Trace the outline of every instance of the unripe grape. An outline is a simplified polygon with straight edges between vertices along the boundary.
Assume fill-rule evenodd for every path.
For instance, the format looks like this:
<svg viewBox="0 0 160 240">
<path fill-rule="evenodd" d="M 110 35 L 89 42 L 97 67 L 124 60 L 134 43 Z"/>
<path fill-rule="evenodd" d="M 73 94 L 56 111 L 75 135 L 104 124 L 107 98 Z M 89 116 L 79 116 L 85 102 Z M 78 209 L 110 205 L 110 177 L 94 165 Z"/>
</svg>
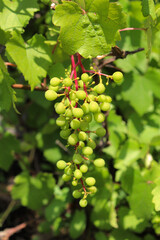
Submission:
<svg viewBox="0 0 160 240">
<path fill-rule="evenodd" d="M 87 145 L 93 149 L 97 148 L 96 147 L 96 144 L 94 140 L 90 139 L 89 139 L 87 143 Z"/>
<path fill-rule="evenodd" d="M 59 89 L 59 86 L 54 87 L 50 85 L 49 85 L 48 89 L 51 90 L 55 91 L 56 93 Z"/>
<path fill-rule="evenodd" d="M 66 123 L 66 119 L 62 116 L 58 117 L 56 120 L 56 124 L 61 127 L 65 125 Z"/>
<path fill-rule="evenodd" d="M 73 156 L 73 162 L 76 164 L 80 164 L 83 160 L 83 159 L 81 155 L 77 153 L 76 152 Z"/>
<path fill-rule="evenodd" d="M 80 122 L 80 129 L 83 131 L 87 131 L 89 128 L 89 123 L 83 120 Z"/>
<path fill-rule="evenodd" d="M 94 113 L 98 111 L 98 107 L 99 107 L 97 103 L 98 102 L 91 101 L 89 105 L 89 107 L 90 111 Z"/>
<path fill-rule="evenodd" d="M 79 201 L 79 205 L 82 207 L 86 207 L 88 203 L 86 199 L 82 199 Z"/>
<path fill-rule="evenodd" d="M 97 127 L 96 132 L 97 136 L 101 137 L 105 136 L 106 132 L 106 130 L 102 127 L 98 128 Z"/>
<path fill-rule="evenodd" d="M 96 97 L 94 94 L 89 94 L 88 97 L 89 101 L 94 101 Z"/>
<path fill-rule="evenodd" d="M 109 103 L 112 102 L 112 98 L 110 96 L 106 96 L 106 100 L 105 101 Z"/>
<path fill-rule="evenodd" d="M 93 114 L 89 113 L 85 115 L 84 114 L 83 120 L 89 123 L 90 122 L 92 121 L 92 115 Z"/>
<path fill-rule="evenodd" d="M 78 169 L 77 168 L 74 172 L 74 176 L 76 179 L 80 179 L 82 176 L 82 172 Z"/>
<path fill-rule="evenodd" d="M 94 186 L 92 186 L 88 188 L 88 192 L 89 191 L 94 194 L 97 192 L 97 188 Z"/>
<path fill-rule="evenodd" d="M 85 145 L 86 144 L 82 141 L 79 141 L 79 143 L 78 147 L 83 148 Z"/>
<path fill-rule="evenodd" d="M 104 121 L 105 119 L 105 115 L 102 113 L 95 113 L 94 116 L 95 121 L 99 123 L 105 122 Z"/>
<path fill-rule="evenodd" d="M 65 106 L 69 106 L 70 104 L 69 99 L 68 98 L 64 98 L 64 104 Z"/>
<path fill-rule="evenodd" d="M 78 184 L 76 180 L 73 180 L 72 183 L 73 186 L 77 186 Z"/>
<path fill-rule="evenodd" d="M 59 169 L 63 170 L 66 166 L 67 165 L 65 161 L 63 160 L 59 160 L 56 165 L 58 169 Z"/>
<path fill-rule="evenodd" d="M 80 87 L 81 88 L 85 87 L 84 86 L 84 83 L 81 79 L 80 81 L 79 79 L 78 84 Z"/>
<path fill-rule="evenodd" d="M 55 110 L 58 114 L 63 114 L 65 111 L 65 105 L 61 102 L 57 104 Z"/>
<path fill-rule="evenodd" d="M 100 158 L 99 158 L 95 160 L 94 161 L 94 165 L 97 167 L 104 167 L 105 166 L 105 162 L 104 159 Z"/>
<path fill-rule="evenodd" d="M 65 112 L 65 116 L 69 118 L 73 117 L 72 116 L 72 110 L 68 108 L 67 108 Z"/>
<path fill-rule="evenodd" d="M 80 121 L 77 119 L 73 119 L 70 123 L 71 128 L 74 129 L 78 129 L 80 126 Z"/>
<path fill-rule="evenodd" d="M 63 80 L 63 84 L 67 87 L 70 87 L 72 84 L 72 79 L 68 78 L 66 78 Z"/>
<path fill-rule="evenodd" d="M 87 146 L 87 147 L 82 148 L 82 153 L 85 155 L 91 155 L 93 153 L 93 149 L 91 147 Z"/>
<path fill-rule="evenodd" d="M 77 199 L 81 197 L 82 193 L 80 191 L 76 190 L 74 190 L 72 194 L 73 197 Z"/>
<path fill-rule="evenodd" d="M 84 100 L 86 98 L 86 94 L 85 91 L 81 90 L 78 90 L 76 93 L 77 98 L 80 100 Z"/>
<path fill-rule="evenodd" d="M 95 178 L 91 177 L 88 177 L 88 179 L 87 177 L 85 181 L 88 186 L 93 186 L 96 182 Z"/>
<path fill-rule="evenodd" d="M 64 173 L 69 176 L 73 175 L 72 174 L 72 168 L 71 170 L 70 166 L 69 166 L 65 168 Z"/>
<path fill-rule="evenodd" d="M 69 96 L 70 100 L 75 100 L 76 98 L 76 94 L 74 92 L 70 92 Z"/>
<path fill-rule="evenodd" d="M 78 143 L 78 138 L 76 134 L 72 133 L 74 134 L 71 134 L 68 138 L 68 143 L 71 145 L 76 145 L 77 141 Z"/>
<path fill-rule="evenodd" d="M 105 102 L 106 100 L 106 96 L 104 95 L 99 95 L 97 99 L 98 99 L 98 102 Z"/>
<path fill-rule="evenodd" d="M 63 174 L 62 177 L 63 181 L 69 181 L 71 178 L 72 177 L 65 174 Z"/>
<path fill-rule="evenodd" d="M 80 108 L 74 108 L 73 107 L 72 112 L 74 116 L 74 117 L 81 118 L 83 115 L 84 114 L 82 109 Z"/>
<path fill-rule="evenodd" d="M 71 106 L 74 107 L 75 107 L 76 103 L 76 100 L 71 100 Z"/>
<path fill-rule="evenodd" d="M 58 96 L 56 92 L 52 90 L 47 90 L 45 93 L 45 98 L 49 101 L 54 101 L 57 97 Z"/>
<path fill-rule="evenodd" d="M 105 88 L 104 84 L 100 83 L 97 85 L 96 86 L 96 91 L 98 94 L 102 94 L 105 90 Z"/>
<path fill-rule="evenodd" d="M 81 107 L 84 113 L 84 114 L 88 114 L 90 110 L 89 108 L 89 104 L 88 103 L 84 103 Z"/>
<path fill-rule="evenodd" d="M 81 131 L 80 131 L 78 135 L 79 140 L 84 141 L 87 139 L 87 134 L 85 132 Z"/>
<path fill-rule="evenodd" d="M 102 111 L 106 111 L 110 110 L 110 103 L 106 102 L 104 102 L 100 104 L 100 107 Z"/>
<path fill-rule="evenodd" d="M 70 129 L 65 129 L 67 130 L 61 130 L 60 132 L 60 136 L 64 139 L 68 139 L 69 135 L 70 135 L 71 131 Z"/>
<path fill-rule="evenodd" d="M 82 173 L 86 173 L 88 170 L 88 166 L 84 164 L 82 166 L 81 164 L 80 170 Z"/>
<path fill-rule="evenodd" d="M 123 79 L 123 74 L 119 71 L 116 72 L 112 75 L 114 82 L 119 83 L 121 83 Z"/>
<path fill-rule="evenodd" d="M 83 73 L 81 76 L 81 80 L 86 83 L 89 79 L 89 75 L 87 73 Z"/>
<path fill-rule="evenodd" d="M 59 85 L 61 81 L 59 78 L 55 77 L 50 80 L 50 85 L 54 87 Z"/>
</svg>

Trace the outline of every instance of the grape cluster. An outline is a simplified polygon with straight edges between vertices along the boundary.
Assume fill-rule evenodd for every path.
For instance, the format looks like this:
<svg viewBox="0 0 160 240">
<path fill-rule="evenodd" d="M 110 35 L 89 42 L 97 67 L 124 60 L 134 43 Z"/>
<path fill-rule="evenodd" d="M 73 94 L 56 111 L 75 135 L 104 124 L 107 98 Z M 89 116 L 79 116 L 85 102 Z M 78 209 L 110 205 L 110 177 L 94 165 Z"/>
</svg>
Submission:
<svg viewBox="0 0 160 240">
<path fill-rule="evenodd" d="M 61 178 L 65 181 L 72 181 L 72 185 L 76 188 L 73 192 L 73 197 L 77 199 L 80 198 L 79 204 L 82 208 L 87 206 L 87 195 L 96 193 L 97 189 L 95 186 L 96 181 L 94 177 L 85 177 L 85 175 L 88 171 L 88 165 L 92 162 L 97 168 L 105 166 L 105 159 L 99 158 L 92 160 L 90 158 L 95 148 L 96 148 L 96 144 L 90 135 L 95 134 L 99 137 L 104 137 L 106 134 L 106 130 L 101 125 L 94 131 L 90 131 L 90 124 L 93 118 L 98 123 L 104 122 L 105 118 L 104 112 L 110 110 L 110 104 L 112 100 L 110 96 L 105 95 L 106 86 L 103 84 L 101 76 L 99 74 L 99 83 L 97 84 L 92 80 L 92 76 L 90 76 L 86 73 L 83 73 L 80 79 L 72 79 L 69 77 L 62 79 L 55 77 L 51 79 L 49 89 L 45 93 L 46 100 L 53 101 L 59 97 L 60 97 L 61 101 L 55 103 L 55 111 L 60 116 L 56 119 L 56 123 L 61 129 L 60 136 L 67 141 L 68 146 L 74 146 L 75 152 L 71 162 L 66 162 L 60 159 L 57 163 L 57 169 L 65 170 Z M 122 72 L 115 72 L 110 78 L 114 80 L 117 83 L 121 82 L 123 77 Z M 63 92 L 58 94 L 58 91 Z"/>
</svg>

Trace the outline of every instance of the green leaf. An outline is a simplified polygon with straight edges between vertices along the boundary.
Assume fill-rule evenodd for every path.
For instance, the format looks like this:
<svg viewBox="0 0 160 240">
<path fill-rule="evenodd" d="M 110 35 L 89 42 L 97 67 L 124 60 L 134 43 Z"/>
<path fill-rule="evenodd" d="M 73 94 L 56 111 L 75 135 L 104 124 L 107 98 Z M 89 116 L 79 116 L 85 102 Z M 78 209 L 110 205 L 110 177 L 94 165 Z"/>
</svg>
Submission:
<svg viewBox="0 0 160 240">
<path fill-rule="evenodd" d="M 159 185 L 155 187 L 152 192 L 153 197 L 152 202 L 153 202 L 155 206 L 155 210 L 158 211 L 160 211 L 160 186 Z"/>
<path fill-rule="evenodd" d="M 0 27 L 4 30 L 11 31 L 14 29 L 15 29 L 22 32 L 24 27 L 28 24 L 29 20 L 34 16 L 34 12 L 38 11 L 39 10 L 37 2 L 37 0 L 26 0 L 20 1 L 16 0 L 12 1 L 6 0 L 0 0 L 0 19 L 1 19 L 0 23 Z"/>
<path fill-rule="evenodd" d="M 132 76 L 131 74 L 125 75 L 124 85 L 123 83 L 122 88 L 122 93 L 123 99 L 129 102 L 131 106 L 135 109 L 138 114 L 142 116 L 145 113 L 153 109 L 153 98 L 152 93 L 150 88 L 146 82 L 146 80 L 145 76 L 135 73 L 134 72 Z M 136 96 L 135 94 L 136 92 Z M 144 100 L 145 98 L 145 102 Z"/>
<path fill-rule="evenodd" d="M 112 45 L 115 45 L 115 41 L 117 40 L 117 34 L 118 29 L 125 27 L 125 17 L 120 6 L 115 3 L 111 3 L 107 0 L 94 0 L 94 2 L 89 1 L 85 1 L 85 9 L 82 10 L 76 3 L 72 2 L 65 2 L 57 6 L 53 18 L 53 23 L 56 25 L 61 27 L 60 35 L 60 39 L 62 44 L 63 49 L 70 55 L 79 52 L 82 56 L 86 58 L 90 56 L 94 57 L 105 53 L 109 51 Z"/>
<path fill-rule="evenodd" d="M 76 210 L 73 216 L 72 220 L 70 224 L 69 231 L 69 235 L 70 233 L 71 238 L 75 239 L 79 237 L 84 231 L 86 227 L 86 215 L 84 210 Z"/>
<path fill-rule="evenodd" d="M 150 15 L 151 15 L 154 20 L 156 17 L 155 7 L 154 2 L 153 0 L 142 0 L 142 12 L 144 17 L 146 17 Z"/>
<path fill-rule="evenodd" d="M 12 164 L 14 160 L 14 153 L 19 151 L 19 144 L 18 140 L 13 136 L 11 135 L 8 135 L 4 136 L 4 137 L 0 139 L 0 168 L 6 171 L 8 171 Z"/>
<path fill-rule="evenodd" d="M 11 78 L 7 72 L 7 69 L 6 69 L 2 60 L 0 56 L 0 68 L 1 66 L 0 73 L 0 111 L 4 110 L 8 112 L 13 103 L 13 106 L 16 100 L 15 93 L 15 92 L 11 86 L 15 82 L 13 78 Z"/>
<path fill-rule="evenodd" d="M 47 160 L 52 163 L 55 163 L 62 158 L 62 155 L 60 149 L 57 147 L 53 147 L 55 148 L 52 148 L 44 150 L 44 155 Z"/>
<path fill-rule="evenodd" d="M 6 47 L 8 53 L 12 58 L 15 62 L 18 68 L 23 74 L 26 81 L 28 81 L 31 86 L 32 91 L 36 85 L 40 83 L 43 78 L 47 76 L 47 71 L 51 63 L 51 53 L 49 47 L 44 43 L 45 39 L 43 36 L 36 34 L 26 43 L 25 44 L 20 34 L 14 32 L 12 38 L 7 42 Z"/>
<path fill-rule="evenodd" d="M 134 171 L 134 181 L 131 194 L 129 197 L 129 204 L 135 215 L 139 218 L 150 219 L 153 209 L 154 206 L 152 202 L 152 194 L 151 194 L 153 186 L 152 185 L 152 184 L 147 183 L 147 181 L 143 178 L 138 170 L 136 171 Z"/>
<path fill-rule="evenodd" d="M 156 98 L 160 99 L 159 89 L 160 83 L 160 73 L 159 69 L 153 68 L 150 67 L 145 75 L 146 81 L 147 85 L 148 83 L 148 89 L 149 87 L 151 91 L 152 91 Z"/>
<path fill-rule="evenodd" d="M 133 233 L 132 232 L 120 229 L 112 231 L 108 239 L 109 240 L 141 240 L 141 238 L 140 238 Z"/>
<path fill-rule="evenodd" d="M 22 172 L 22 173 L 17 176 L 16 175 L 15 181 L 14 179 L 15 184 L 12 190 L 12 198 L 15 199 L 20 199 L 23 206 L 26 206 L 34 210 L 40 209 L 43 205 L 47 204 L 50 199 L 52 198 L 53 194 L 53 190 L 55 183 L 55 181 L 52 175 L 53 174 L 45 173 L 40 173 L 36 176 L 34 177 L 30 176 L 28 172 Z"/>
<path fill-rule="evenodd" d="M 107 235 L 106 237 L 105 233 L 101 232 L 97 232 L 96 234 L 95 232 L 95 239 L 98 240 L 108 240 Z"/>
<path fill-rule="evenodd" d="M 11 36 L 12 35 L 8 32 L 3 31 L 0 27 L 0 44 L 5 45 L 5 44 L 7 41 Z"/>
</svg>

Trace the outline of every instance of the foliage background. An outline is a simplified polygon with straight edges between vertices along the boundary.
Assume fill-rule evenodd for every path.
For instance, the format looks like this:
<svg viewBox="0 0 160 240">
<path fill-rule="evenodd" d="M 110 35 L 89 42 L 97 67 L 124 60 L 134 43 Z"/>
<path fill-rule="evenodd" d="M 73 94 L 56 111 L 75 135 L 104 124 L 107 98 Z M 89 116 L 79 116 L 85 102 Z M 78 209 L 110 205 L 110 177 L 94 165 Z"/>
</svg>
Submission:
<svg viewBox="0 0 160 240">
<path fill-rule="evenodd" d="M 35 240 L 46 239 L 63 239 L 140 240 L 157 240 L 160 233 L 160 182 L 159 178 L 160 174 L 159 156 L 160 150 L 160 68 L 160 45 L 159 14 L 160 4 L 156 1 L 157 19 L 152 8 L 146 17 L 142 14 L 142 7 L 145 1 L 128 1 L 122 0 L 109 2 L 119 2 L 126 14 L 127 27 L 141 28 L 149 26 L 149 31 L 129 31 L 121 32 L 121 40 L 115 43 L 123 50 L 131 51 L 144 46 L 145 51 L 130 55 L 126 58 L 116 60 L 112 66 L 105 66 L 102 71 L 111 75 L 117 68 L 124 72 L 124 81 L 120 86 L 113 83 L 108 86 L 107 92 L 113 99 L 113 106 L 106 120 L 109 137 L 108 143 L 97 139 L 96 155 L 104 158 L 107 166 L 100 170 L 91 168 L 92 174 L 96 176 L 98 191 L 96 195 L 89 199 L 89 206 L 85 209 L 80 208 L 77 201 L 72 198 L 70 184 L 63 182 L 55 164 L 60 159 L 68 160 L 72 158 L 72 149 L 65 149 L 65 142 L 59 136 L 59 129 L 55 123 L 56 115 L 52 104 L 45 100 L 43 91 L 12 90 L 11 83 L 24 83 L 26 78 L 33 89 L 47 74 L 47 82 L 52 76 L 64 77 L 66 68 L 70 70 L 70 57 L 59 44 L 52 55 L 52 51 L 57 41 L 59 33 L 59 27 L 52 25 L 52 18 L 54 11 L 50 9 L 50 0 L 14 1 L 0 0 L 0 51 L 1 55 L 0 62 L 0 148 L 0 214 L 1 232 L 6 228 L 14 227 L 23 222 L 27 222 L 27 227 L 15 235 L 17 239 L 31 239 Z M 4 66 L 4 62 L 13 62 L 19 67 L 8 66 L 8 72 Z M 92 59 L 84 59 L 84 64 L 87 69 L 92 62 Z M 16 94 L 16 107 L 20 114 L 11 106 Z"/>
</svg>

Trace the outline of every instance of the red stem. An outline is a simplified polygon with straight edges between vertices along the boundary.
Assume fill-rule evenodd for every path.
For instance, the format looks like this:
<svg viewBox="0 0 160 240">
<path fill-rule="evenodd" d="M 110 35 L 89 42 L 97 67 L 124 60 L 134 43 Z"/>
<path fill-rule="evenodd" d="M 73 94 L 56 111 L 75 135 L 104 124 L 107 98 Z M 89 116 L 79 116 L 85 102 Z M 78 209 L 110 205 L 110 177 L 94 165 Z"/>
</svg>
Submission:
<svg viewBox="0 0 160 240">
<path fill-rule="evenodd" d="M 71 55 L 71 59 L 72 69 L 75 81 L 76 91 L 78 91 L 78 82 L 77 77 L 76 66 L 74 58 L 74 55 Z"/>
<path fill-rule="evenodd" d="M 9 62 L 5 62 L 5 65 L 8 66 L 17 67 L 17 65 Z"/>
<path fill-rule="evenodd" d="M 31 90 L 31 89 L 30 85 L 17 84 L 13 84 L 12 87 L 12 88 L 17 89 Z M 48 90 L 48 87 L 42 87 L 44 86 L 40 87 L 38 87 L 38 86 L 34 88 L 34 90 L 39 91 L 44 91 Z"/>
<path fill-rule="evenodd" d="M 142 30 L 146 31 L 148 29 L 146 28 L 136 28 L 130 27 L 132 28 L 128 28 L 120 29 L 119 32 L 125 31 L 136 30 Z"/>
</svg>

